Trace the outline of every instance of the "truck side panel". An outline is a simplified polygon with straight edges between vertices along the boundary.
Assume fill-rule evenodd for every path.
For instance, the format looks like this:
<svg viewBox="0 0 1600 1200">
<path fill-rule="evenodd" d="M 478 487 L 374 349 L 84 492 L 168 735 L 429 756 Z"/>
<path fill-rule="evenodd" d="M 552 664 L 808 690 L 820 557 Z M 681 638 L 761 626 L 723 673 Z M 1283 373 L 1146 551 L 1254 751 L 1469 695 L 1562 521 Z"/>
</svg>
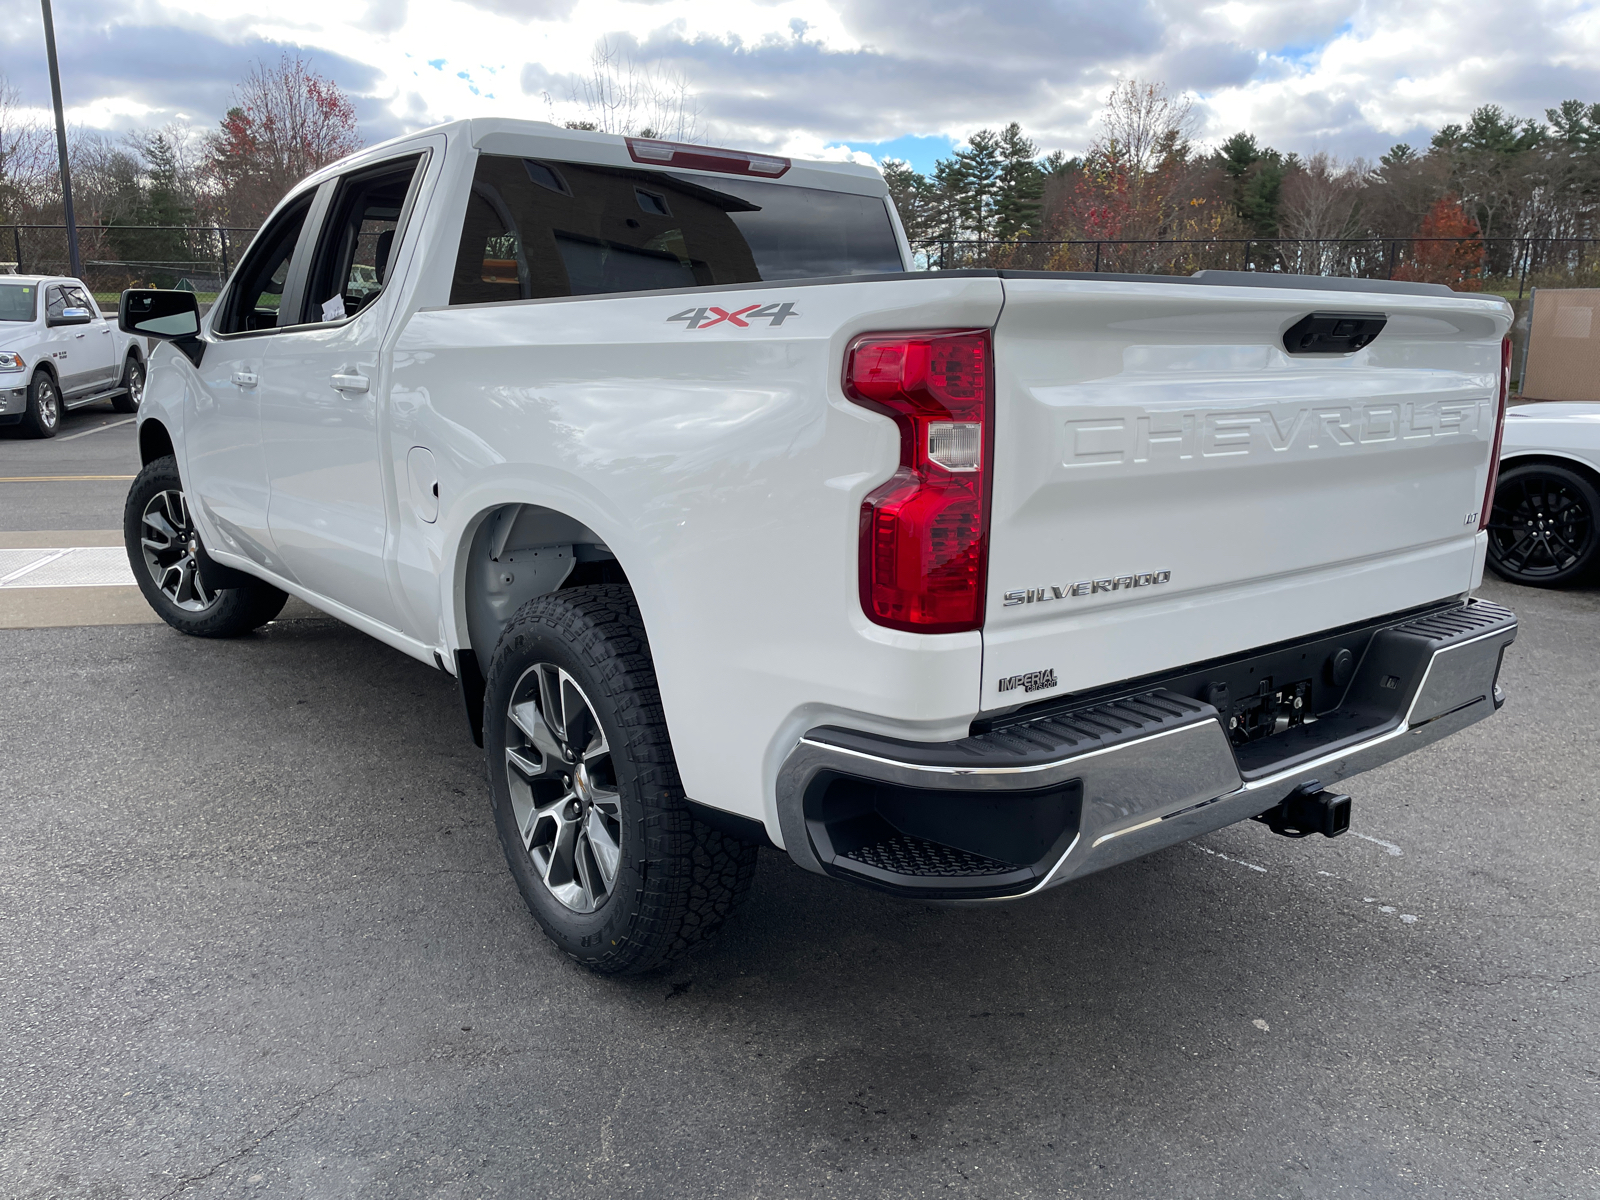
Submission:
<svg viewBox="0 0 1600 1200">
<path fill-rule="evenodd" d="M 399 554 L 407 608 L 442 615 L 452 646 L 467 644 L 453 566 L 481 514 L 503 503 L 539 504 L 571 517 L 599 533 L 629 577 L 645 618 L 680 770 L 691 798 L 778 826 L 772 806 L 777 765 L 803 730 L 830 721 L 932 739 L 963 736 L 976 705 L 982 641 L 978 632 L 931 637 L 889 631 L 865 621 L 858 598 L 858 517 L 863 496 L 894 472 L 900 443 L 892 421 L 844 400 L 839 375 L 843 346 L 858 332 L 916 327 L 988 327 L 999 315 L 1002 289 L 998 278 L 925 279 L 658 294 L 469 306 L 422 311 L 411 318 L 394 351 L 392 453 L 401 462 L 413 445 L 434 450 L 443 507 L 436 525 L 405 525 Z M 697 329 L 679 317 L 688 309 L 732 311 L 790 305 L 783 319 L 723 321 Z"/>
</svg>

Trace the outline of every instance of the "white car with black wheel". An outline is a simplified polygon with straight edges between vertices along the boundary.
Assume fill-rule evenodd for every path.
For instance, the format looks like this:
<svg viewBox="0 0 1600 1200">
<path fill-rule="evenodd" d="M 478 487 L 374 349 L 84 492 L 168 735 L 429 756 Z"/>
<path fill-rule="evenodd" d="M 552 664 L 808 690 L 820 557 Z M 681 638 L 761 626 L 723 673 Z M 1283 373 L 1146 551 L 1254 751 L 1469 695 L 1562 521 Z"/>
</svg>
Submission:
<svg viewBox="0 0 1600 1200">
<path fill-rule="evenodd" d="M 1508 409 L 1499 473 L 1489 525 L 1488 565 L 1504 579 L 1529 586 L 1556 587 L 1595 577 L 1600 558 L 1600 402 L 1556 401 L 1521 404 Z"/>
<path fill-rule="evenodd" d="M 146 367 L 139 343 L 103 317 L 87 286 L 75 278 L 43 276 L 7 276 L 0 280 L 0 426 L 21 424 L 33 437 L 54 437 L 67 411 L 108 399 L 118 412 L 137 412 L 144 392 Z"/>
</svg>

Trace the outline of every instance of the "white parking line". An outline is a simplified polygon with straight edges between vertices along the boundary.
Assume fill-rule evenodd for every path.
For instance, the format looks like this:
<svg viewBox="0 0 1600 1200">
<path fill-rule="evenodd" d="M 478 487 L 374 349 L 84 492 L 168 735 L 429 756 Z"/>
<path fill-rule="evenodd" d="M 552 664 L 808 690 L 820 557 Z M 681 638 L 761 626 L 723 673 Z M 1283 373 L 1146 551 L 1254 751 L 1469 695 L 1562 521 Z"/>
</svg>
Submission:
<svg viewBox="0 0 1600 1200">
<path fill-rule="evenodd" d="M 105 430 L 124 426 L 137 420 L 137 417 L 129 417 L 124 420 L 112 422 L 76 433 L 57 437 L 56 441 L 64 441 L 91 435 Z"/>
<path fill-rule="evenodd" d="M 1267 873 L 1267 868 L 1244 860 L 1234 858 L 1226 854 L 1208 848 L 1195 842 L 1187 843 L 1204 853 L 1261 873 Z"/>
<path fill-rule="evenodd" d="M 1355 837 L 1372 843 L 1384 848 L 1390 856 L 1402 856 L 1403 852 L 1401 848 L 1394 844 L 1353 830 L 1349 830 Z"/>
</svg>

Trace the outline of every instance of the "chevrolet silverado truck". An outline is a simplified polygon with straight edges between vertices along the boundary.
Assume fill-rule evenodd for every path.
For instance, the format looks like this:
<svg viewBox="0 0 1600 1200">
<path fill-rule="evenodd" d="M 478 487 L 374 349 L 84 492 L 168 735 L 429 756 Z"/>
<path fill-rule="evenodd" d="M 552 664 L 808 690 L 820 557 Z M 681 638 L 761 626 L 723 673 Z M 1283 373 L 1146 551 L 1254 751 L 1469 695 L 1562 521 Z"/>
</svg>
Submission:
<svg viewBox="0 0 1600 1200">
<path fill-rule="evenodd" d="M 449 124 L 365 150 L 306 179 L 274 211 L 204 320 L 185 293 L 125 292 L 122 327 L 157 340 L 137 432 L 143 467 L 125 507 L 127 553 L 149 603 L 181 632 L 238 636 L 273 618 L 290 594 L 457 679 L 472 732 L 484 748 L 497 833 L 528 908 L 559 947 L 600 973 L 649 970 L 707 937 L 750 886 L 758 846 L 775 846 L 805 870 L 913 897 L 989 902 L 1024 897 L 1247 818 L 1288 836 L 1342 833 L 1351 815 L 1339 782 L 1489 717 L 1514 614 L 1473 597 L 1485 563 L 1487 497 L 1507 398 L 1506 302 L 1429 285 L 1205 271 L 1192 277 L 1051 274 L 994 270 L 918 272 L 881 176 L 871 169 L 491 119 Z"/>
</svg>

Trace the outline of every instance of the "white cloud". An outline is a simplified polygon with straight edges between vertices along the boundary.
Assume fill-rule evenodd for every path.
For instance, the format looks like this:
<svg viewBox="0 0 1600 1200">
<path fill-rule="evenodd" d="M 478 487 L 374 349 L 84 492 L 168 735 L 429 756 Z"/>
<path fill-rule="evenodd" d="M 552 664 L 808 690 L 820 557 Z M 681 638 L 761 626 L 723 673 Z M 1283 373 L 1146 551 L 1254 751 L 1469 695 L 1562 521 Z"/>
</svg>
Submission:
<svg viewBox="0 0 1600 1200">
<path fill-rule="evenodd" d="M 233 60 L 295 44 L 363 97 L 362 117 L 380 136 L 445 119 L 488 114 L 540 118 L 574 116 L 568 95 L 600 36 L 683 74 L 699 94 L 707 133 L 715 140 L 802 156 L 853 155 L 848 146 L 915 134 L 963 138 L 976 129 L 1016 119 L 1046 149 L 1082 150 L 1094 134 L 1093 114 L 1118 76 L 1161 79 L 1195 97 L 1205 139 L 1218 140 L 1242 128 L 1283 149 L 1375 155 L 1396 139 L 1418 137 L 1491 101 L 1527 117 L 1570 96 L 1600 101 L 1600 14 L 1591 0 L 1419 0 L 1351 5 L 1345 0 L 1236 0 L 1199 6 L 1185 0 L 918 0 L 438 0 L 337 5 L 321 0 L 284 0 L 267 7 L 234 0 L 140 0 L 125 7 L 94 6 L 57 19 L 73 114 L 87 123 L 113 127 L 158 122 L 180 109 L 206 125 L 225 98 Z M 43 105 L 35 15 L 24 0 L 0 0 L 0 54 L 28 102 Z M 161 65 L 140 71 L 140 54 Z"/>
</svg>

